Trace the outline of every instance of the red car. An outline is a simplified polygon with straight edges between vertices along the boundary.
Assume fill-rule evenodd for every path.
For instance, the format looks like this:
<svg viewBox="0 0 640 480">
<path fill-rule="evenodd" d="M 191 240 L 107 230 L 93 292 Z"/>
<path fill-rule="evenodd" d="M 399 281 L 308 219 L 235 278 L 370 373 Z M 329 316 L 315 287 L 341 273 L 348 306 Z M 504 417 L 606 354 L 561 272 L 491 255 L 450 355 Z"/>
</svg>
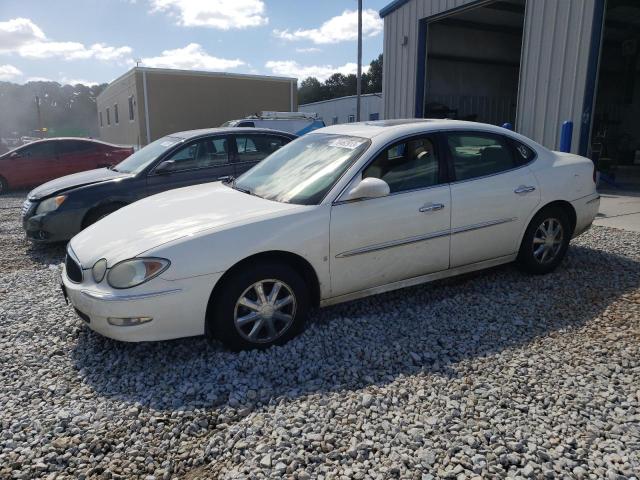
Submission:
<svg viewBox="0 0 640 480">
<path fill-rule="evenodd" d="M 120 162 L 133 153 L 133 148 L 115 145 L 91 139 L 73 138 L 52 138 L 33 142 L 15 149 L 0 156 L 0 194 L 5 193 L 10 188 L 20 188 L 38 185 L 53 179 L 74 173 L 114 165 Z"/>
</svg>

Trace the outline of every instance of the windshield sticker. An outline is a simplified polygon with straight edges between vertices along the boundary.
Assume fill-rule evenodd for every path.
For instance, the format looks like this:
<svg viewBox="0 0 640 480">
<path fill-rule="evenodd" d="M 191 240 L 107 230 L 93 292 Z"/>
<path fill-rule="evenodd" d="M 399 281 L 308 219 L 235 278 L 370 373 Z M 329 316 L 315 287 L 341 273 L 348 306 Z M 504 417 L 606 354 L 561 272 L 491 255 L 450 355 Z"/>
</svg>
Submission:
<svg viewBox="0 0 640 480">
<path fill-rule="evenodd" d="M 165 141 L 160 144 L 163 147 L 169 147 L 175 144 L 176 142 L 169 141 Z"/>
<path fill-rule="evenodd" d="M 329 146 L 347 149 L 352 150 L 357 148 L 365 142 L 360 139 L 339 138 L 333 140 L 328 143 Z"/>
</svg>

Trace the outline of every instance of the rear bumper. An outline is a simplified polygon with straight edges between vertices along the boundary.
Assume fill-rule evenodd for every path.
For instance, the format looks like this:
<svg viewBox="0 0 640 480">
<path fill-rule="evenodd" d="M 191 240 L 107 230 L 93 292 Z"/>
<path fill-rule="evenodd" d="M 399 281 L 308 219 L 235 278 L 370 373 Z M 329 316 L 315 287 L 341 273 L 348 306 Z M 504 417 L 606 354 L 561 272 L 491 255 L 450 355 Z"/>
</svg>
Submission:
<svg viewBox="0 0 640 480">
<path fill-rule="evenodd" d="M 79 316 L 89 328 L 102 335 L 116 340 L 130 342 L 154 341 L 201 335 L 205 333 L 205 321 L 207 306 L 212 290 L 222 273 L 201 276 L 172 281 L 158 277 L 140 286 L 125 290 L 114 290 L 105 285 L 88 282 L 77 284 L 70 282 L 63 269 L 62 282 L 69 300 Z M 148 322 L 130 326 L 116 326 L 109 322 L 108 318 L 136 318 L 138 317 L 152 318 Z"/>
<path fill-rule="evenodd" d="M 23 218 L 23 228 L 28 239 L 40 243 L 50 243 L 67 241 L 77 234 L 81 229 L 82 220 L 84 215 L 84 210 L 69 210 L 67 211 L 56 211 L 38 215 L 32 215 Z"/>
<path fill-rule="evenodd" d="M 576 212 L 576 224 L 573 235 L 574 238 L 582 234 L 590 228 L 598 213 L 600 204 L 600 194 L 595 193 L 571 202 Z"/>
</svg>

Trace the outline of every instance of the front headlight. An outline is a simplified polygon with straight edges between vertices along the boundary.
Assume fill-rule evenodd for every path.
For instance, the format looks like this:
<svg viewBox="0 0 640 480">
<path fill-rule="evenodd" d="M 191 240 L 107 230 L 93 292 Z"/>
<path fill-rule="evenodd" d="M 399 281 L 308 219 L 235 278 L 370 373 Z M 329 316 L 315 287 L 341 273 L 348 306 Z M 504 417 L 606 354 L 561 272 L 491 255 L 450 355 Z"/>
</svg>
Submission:
<svg viewBox="0 0 640 480">
<path fill-rule="evenodd" d="M 36 210 L 36 214 L 41 214 L 50 212 L 54 211 L 66 200 L 67 196 L 65 195 L 61 195 L 49 198 L 41 202 L 38 206 Z"/>
<path fill-rule="evenodd" d="M 107 270 L 107 260 L 103 258 L 96 262 L 92 268 L 92 272 L 93 278 L 96 283 L 100 283 L 103 280 Z"/>
<path fill-rule="evenodd" d="M 157 276 L 167 269 L 170 265 L 170 261 L 162 258 L 136 258 L 125 260 L 113 266 L 109 271 L 107 275 L 107 281 L 112 288 L 123 289 L 134 287 L 143 283 Z"/>
</svg>

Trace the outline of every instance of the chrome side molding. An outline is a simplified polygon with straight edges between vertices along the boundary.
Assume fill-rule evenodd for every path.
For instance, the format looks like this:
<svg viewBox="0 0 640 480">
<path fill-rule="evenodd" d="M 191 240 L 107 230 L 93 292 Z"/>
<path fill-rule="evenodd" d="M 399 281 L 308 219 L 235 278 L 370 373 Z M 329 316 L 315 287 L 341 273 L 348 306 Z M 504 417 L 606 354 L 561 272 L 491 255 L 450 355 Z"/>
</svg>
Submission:
<svg viewBox="0 0 640 480">
<path fill-rule="evenodd" d="M 372 252 L 420 242 L 449 235 L 451 231 L 447 230 L 443 230 L 428 234 L 406 238 L 360 248 L 341 253 L 336 255 L 336 258 L 344 258 L 353 256 Z"/>
<path fill-rule="evenodd" d="M 122 301 L 132 301 L 177 293 L 183 290 L 180 288 L 169 290 L 136 294 L 125 295 L 87 290 L 81 290 L 81 293 L 85 296 L 94 300 L 111 302 Z"/>
<path fill-rule="evenodd" d="M 518 218 L 506 218 L 455 228 L 456 229 L 438 231 L 433 233 L 396 240 L 364 247 L 340 253 L 335 256 L 335 258 L 344 258 L 402 246 L 429 240 L 441 237 L 481 229 L 514 221 Z"/>
<path fill-rule="evenodd" d="M 452 235 L 480 229 L 498 225 L 515 221 L 517 217 L 507 218 L 494 220 L 455 228 L 450 231 Z"/>
</svg>

